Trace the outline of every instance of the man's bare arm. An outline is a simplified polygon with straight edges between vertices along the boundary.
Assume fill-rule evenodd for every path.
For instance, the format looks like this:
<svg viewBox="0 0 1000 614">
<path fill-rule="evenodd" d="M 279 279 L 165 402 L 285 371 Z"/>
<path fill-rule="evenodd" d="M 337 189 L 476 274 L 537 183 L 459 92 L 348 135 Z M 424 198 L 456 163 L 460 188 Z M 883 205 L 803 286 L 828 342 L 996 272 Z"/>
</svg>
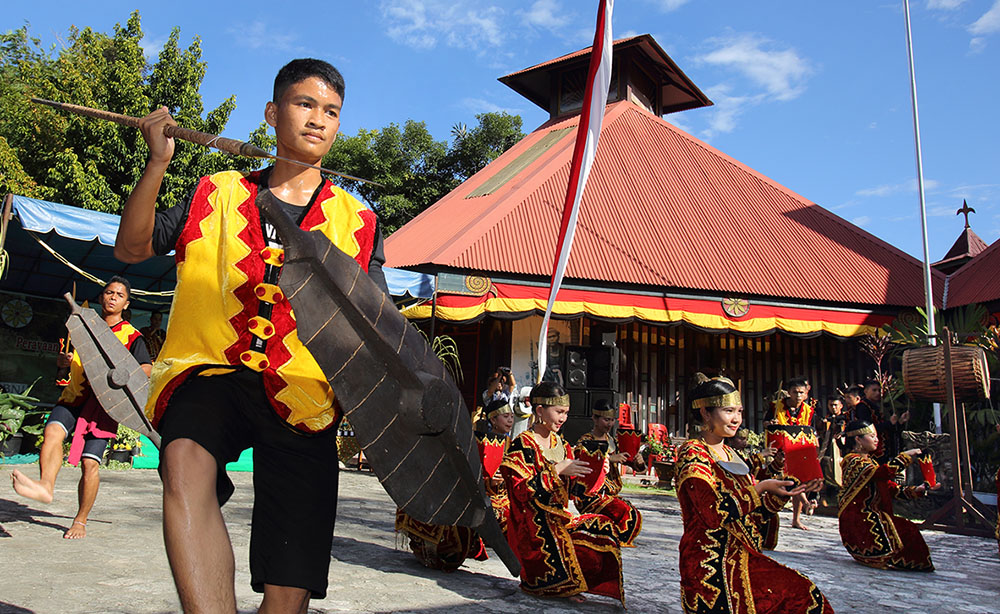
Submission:
<svg viewBox="0 0 1000 614">
<path fill-rule="evenodd" d="M 174 151 L 174 139 L 163 135 L 163 126 L 176 124 L 165 107 L 161 107 L 143 118 L 140 122 L 140 129 L 150 150 L 150 157 L 142 176 L 130 195 L 124 207 L 113 253 L 117 259 L 127 263 L 136 263 L 141 262 L 155 255 L 152 244 L 152 236 L 154 227 L 156 199 L 164 176 Z"/>
</svg>

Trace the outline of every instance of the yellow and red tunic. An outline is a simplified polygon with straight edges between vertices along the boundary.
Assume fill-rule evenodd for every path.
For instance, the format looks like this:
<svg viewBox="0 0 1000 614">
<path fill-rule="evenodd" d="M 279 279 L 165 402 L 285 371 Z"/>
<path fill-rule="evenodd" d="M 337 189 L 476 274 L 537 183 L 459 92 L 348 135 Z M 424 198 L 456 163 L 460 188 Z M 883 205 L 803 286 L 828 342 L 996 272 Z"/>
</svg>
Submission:
<svg viewBox="0 0 1000 614">
<path fill-rule="evenodd" d="M 816 585 L 803 575 L 770 559 L 759 551 L 761 540 L 757 511 L 776 513 L 788 500 L 771 494 L 757 495 L 752 475 L 735 475 L 726 471 L 717 463 L 705 442 L 694 438 L 682 444 L 678 454 L 678 496 L 681 506 L 684 532 L 680 542 L 680 566 L 682 605 L 686 613 L 781 614 L 792 613 L 829 614 L 834 611 Z M 725 448 L 730 457 L 736 456 L 731 449 Z"/>
<path fill-rule="evenodd" d="M 166 339 L 153 366 L 150 397 L 145 411 L 156 426 L 175 388 L 192 374 L 210 375 L 217 368 L 245 367 L 261 373 L 263 384 L 273 410 L 293 427 L 305 432 L 319 432 L 339 423 L 339 410 L 325 375 L 297 336 L 292 307 L 277 285 L 265 282 L 265 271 L 283 263 L 283 250 L 268 246 L 263 233 L 261 218 L 256 203 L 261 173 L 244 174 L 229 170 L 201 179 L 192 197 L 187 218 L 176 244 L 177 282 Z M 320 231 L 367 271 L 375 239 L 376 221 L 374 213 L 344 191 L 326 180 L 302 219 L 300 228 Z M 265 342 L 263 352 L 250 349 L 260 346 L 260 340 Z"/>
<path fill-rule="evenodd" d="M 513 440 L 500 468 L 510 500 L 510 520 L 506 537 L 521 564 L 521 589 L 533 595 L 566 597 L 585 592 L 617 598 L 625 604 L 617 530 L 612 520 L 603 515 L 585 514 L 574 517 L 567 509 L 569 500 L 568 481 L 556 473 L 554 454 L 561 459 L 573 457 L 570 447 L 556 434 L 551 435 L 551 448 L 545 451 L 538 445 L 531 431 L 525 431 Z"/>
<path fill-rule="evenodd" d="M 596 494 L 591 496 L 583 495 L 573 497 L 577 508 L 583 514 L 600 514 L 611 518 L 617 527 L 619 534 L 620 546 L 625 547 L 634 547 L 634 543 L 642 529 L 642 517 L 640 512 L 627 500 L 619 496 L 623 485 L 618 463 L 609 463 L 607 475 L 604 484 Z M 607 440 L 609 444 L 608 455 L 618 452 L 616 443 L 613 437 L 608 436 Z M 578 442 L 597 440 L 591 431 L 581 436 Z"/>
<path fill-rule="evenodd" d="M 884 569 L 894 568 L 907 570 L 930 571 L 934 569 L 928 548 L 915 524 L 893 514 L 893 498 L 911 499 L 920 496 L 915 487 L 900 488 L 894 480 L 913 460 L 910 456 L 901 454 L 884 464 L 879 464 L 868 455 L 851 453 L 842 459 L 843 475 L 843 486 L 840 492 L 838 515 L 840 532 L 844 546 L 857 561 L 868 566 Z"/>
<path fill-rule="evenodd" d="M 794 409 L 787 407 L 786 399 L 780 399 L 774 403 L 772 409 L 774 422 L 779 425 L 804 426 L 812 426 L 816 408 L 816 403 L 812 400 L 808 400 L 802 403 L 800 407 Z"/>
</svg>

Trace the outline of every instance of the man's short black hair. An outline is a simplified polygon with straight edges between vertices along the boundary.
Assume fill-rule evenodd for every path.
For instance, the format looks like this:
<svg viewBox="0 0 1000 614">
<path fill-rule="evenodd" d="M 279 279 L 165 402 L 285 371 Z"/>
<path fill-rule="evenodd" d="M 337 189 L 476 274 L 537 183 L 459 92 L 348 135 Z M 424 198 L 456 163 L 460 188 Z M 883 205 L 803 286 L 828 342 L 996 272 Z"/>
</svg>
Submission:
<svg viewBox="0 0 1000 614">
<path fill-rule="evenodd" d="M 864 381 L 863 388 L 867 388 L 870 386 L 877 386 L 881 387 L 881 384 L 879 380 L 873 378 L 869 378 Z"/>
<path fill-rule="evenodd" d="M 272 102 L 277 104 L 290 86 L 303 81 L 311 77 L 319 78 L 333 88 L 343 101 L 345 89 L 345 83 L 342 75 L 335 67 L 325 61 L 311 58 L 294 59 L 280 69 L 274 81 Z"/>
<path fill-rule="evenodd" d="M 112 283 L 117 283 L 122 284 L 126 290 L 126 300 L 131 300 L 131 289 L 130 282 L 125 278 L 121 276 L 113 275 L 107 283 L 102 290 L 102 295 Z"/>
<path fill-rule="evenodd" d="M 805 377 L 795 377 L 788 380 L 786 385 L 786 389 L 790 390 L 795 387 L 800 387 L 809 388 L 808 381 Z"/>
</svg>

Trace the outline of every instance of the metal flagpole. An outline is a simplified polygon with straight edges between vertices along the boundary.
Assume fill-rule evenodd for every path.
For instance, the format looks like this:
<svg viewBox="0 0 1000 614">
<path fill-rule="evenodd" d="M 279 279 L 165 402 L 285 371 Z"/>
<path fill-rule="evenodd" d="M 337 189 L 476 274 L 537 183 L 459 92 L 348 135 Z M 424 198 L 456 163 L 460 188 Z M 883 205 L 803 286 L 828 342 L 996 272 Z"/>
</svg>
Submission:
<svg viewBox="0 0 1000 614">
<path fill-rule="evenodd" d="M 928 321 L 928 340 L 931 345 L 936 345 L 936 328 L 934 318 L 933 288 L 931 274 L 924 186 L 916 84 L 912 45 L 911 25 L 908 0 L 903 0 L 909 70 L 916 157 L 917 180 L 919 197 L 922 242 L 923 248 L 923 267 L 925 298 L 925 305 Z M 941 425 L 940 404 L 934 403 L 934 410 L 935 431 L 939 434 L 942 432 Z"/>
</svg>

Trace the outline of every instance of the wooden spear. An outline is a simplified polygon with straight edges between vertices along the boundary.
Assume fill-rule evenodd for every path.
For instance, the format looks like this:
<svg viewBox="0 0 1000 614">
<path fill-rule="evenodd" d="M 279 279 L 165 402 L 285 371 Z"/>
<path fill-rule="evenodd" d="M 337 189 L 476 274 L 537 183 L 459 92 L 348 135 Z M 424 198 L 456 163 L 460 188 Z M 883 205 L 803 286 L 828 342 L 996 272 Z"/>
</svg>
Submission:
<svg viewBox="0 0 1000 614">
<path fill-rule="evenodd" d="M 233 155 L 274 160 L 281 160 L 341 177 L 350 180 L 362 182 L 382 187 L 379 183 L 338 172 L 318 166 L 272 154 L 258 147 L 246 142 L 172 125 L 166 125 L 163 132 L 166 136 L 176 138 L 221 150 Z M 81 115 L 109 121 L 134 128 L 139 128 L 140 118 L 68 103 L 62 103 L 40 98 L 31 97 L 32 102 Z"/>
</svg>

